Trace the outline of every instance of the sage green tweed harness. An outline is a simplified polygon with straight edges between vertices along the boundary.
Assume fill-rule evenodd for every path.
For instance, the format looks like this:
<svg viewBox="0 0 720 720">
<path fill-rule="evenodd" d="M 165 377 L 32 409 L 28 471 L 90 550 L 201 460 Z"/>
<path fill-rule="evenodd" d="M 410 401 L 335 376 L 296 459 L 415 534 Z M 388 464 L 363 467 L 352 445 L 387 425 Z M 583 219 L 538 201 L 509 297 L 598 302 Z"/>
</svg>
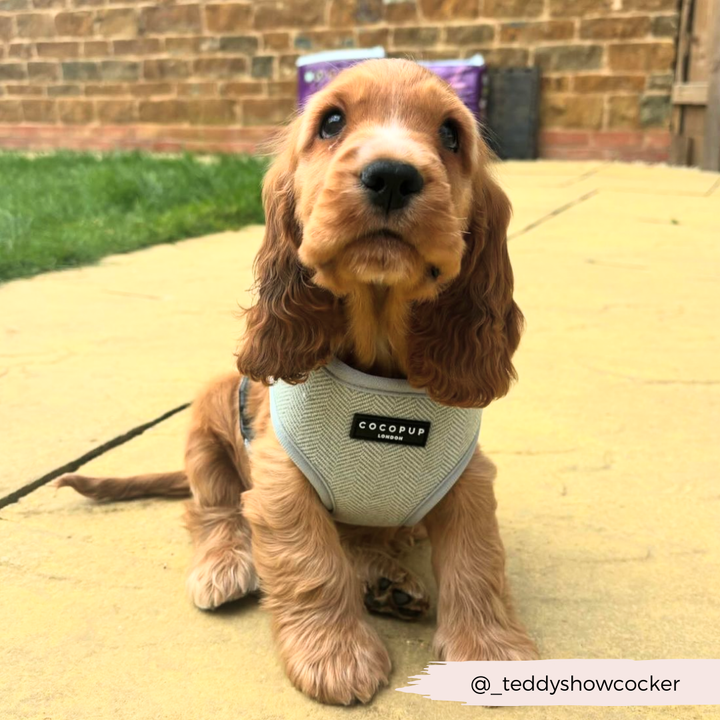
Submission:
<svg viewBox="0 0 720 720">
<path fill-rule="evenodd" d="M 326 366 L 311 373 L 307 381 L 296 386 L 279 381 L 270 387 L 271 416 L 275 432 L 282 446 L 314 487 L 322 501 L 336 520 L 345 523 L 370 526 L 395 526 L 416 524 L 447 493 L 469 463 L 478 441 L 482 410 L 443 406 L 430 398 L 424 390 L 413 388 L 404 380 L 383 378 L 364 374 L 335 359 Z"/>
</svg>

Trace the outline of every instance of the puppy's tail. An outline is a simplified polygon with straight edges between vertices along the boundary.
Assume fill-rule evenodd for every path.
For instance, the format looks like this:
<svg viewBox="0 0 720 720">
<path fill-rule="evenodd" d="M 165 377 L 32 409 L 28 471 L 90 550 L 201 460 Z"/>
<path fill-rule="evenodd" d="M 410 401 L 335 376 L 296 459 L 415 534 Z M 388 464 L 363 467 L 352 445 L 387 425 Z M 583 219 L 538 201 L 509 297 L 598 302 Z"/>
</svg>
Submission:
<svg viewBox="0 0 720 720">
<path fill-rule="evenodd" d="M 98 478 L 85 476 L 77 474 L 65 474 L 55 480 L 51 485 L 57 488 L 66 487 L 71 487 L 81 494 L 96 501 L 127 500 L 151 496 L 174 497 L 190 497 L 190 487 L 186 471 L 164 473 L 147 474 L 124 478 Z"/>
</svg>

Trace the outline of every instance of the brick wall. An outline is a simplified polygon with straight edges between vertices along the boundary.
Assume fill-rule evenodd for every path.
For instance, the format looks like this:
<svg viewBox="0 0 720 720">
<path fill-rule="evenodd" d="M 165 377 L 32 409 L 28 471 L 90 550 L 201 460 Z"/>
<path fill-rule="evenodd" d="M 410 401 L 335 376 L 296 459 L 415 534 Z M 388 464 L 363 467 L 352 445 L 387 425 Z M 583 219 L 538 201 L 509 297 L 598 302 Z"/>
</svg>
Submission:
<svg viewBox="0 0 720 720">
<path fill-rule="evenodd" d="M 256 0 L 252 2 L 198 2 L 149 4 L 131 0 L 0 0 L 0 147 L 67 147 L 235 150 L 251 149 L 294 110 L 295 98 L 295 60 L 300 54 L 333 48 L 385 46 L 390 55 L 432 58 L 466 57 L 481 51 L 492 66 L 540 65 L 543 71 L 541 144 L 543 155 L 557 157 L 619 157 L 661 160 L 667 155 L 671 84 L 677 22 L 677 0 Z"/>
</svg>

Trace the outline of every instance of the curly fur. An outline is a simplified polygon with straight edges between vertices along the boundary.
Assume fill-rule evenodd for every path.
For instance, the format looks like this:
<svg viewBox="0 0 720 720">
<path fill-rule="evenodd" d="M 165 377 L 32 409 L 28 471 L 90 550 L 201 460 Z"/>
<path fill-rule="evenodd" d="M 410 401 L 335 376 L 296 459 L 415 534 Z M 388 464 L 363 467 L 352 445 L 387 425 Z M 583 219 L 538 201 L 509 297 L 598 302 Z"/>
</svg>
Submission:
<svg viewBox="0 0 720 720">
<path fill-rule="evenodd" d="M 209 385 L 195 404 L 187 446 L 185 474 L 137 477 L 124 482 L 72 476 L 58 481 L 90 496 L 121 498 L 157 491 L 193 491 L 185 521 L 197 548 L 188 581 L 189 594 L 200 608 L 211 608 L 255 590 L 259 579 L 281 660 L 291 681 L 309 696 L 328 703 L 367 702 L 389 679 L 390 659 L 379 636 L 368 622 L 362 596 L 380 584 L 397 583 L 425 609 L 422 586 L 396 559 L 419 532 L 406 529 L 353 528 L 335 523 L 306 479 L 281 447 L 270 422 L 267 385 L 279 378 L 297 384 L 334 355 L 364 372 L 407 378 L 441 403 L 479 408 L 506 394 L 515 375 L 512 360 L 522 329 L 522 315 L 513 300 L 513 280 L 506 239 L 511 204 L 490 175 L 488 154 L 473 118 L 443 81 L 410 61 L 370 61 L 345 72 L 312 99 L 304 113 L 289 127 L 263 188 L 268 227 L 256 263 L 256 303 L 246 311 L 246 327 L 237 358 L 238 370 L 252 379 L 247 410 L 256 433 L 250 458 L 238 425 L 238 376 L 222 378 Z M 536 658 L 536 649 L 514 614 L 505 575 L 505 557 L 495 514 L 494 467 L 478 449 L 457 483 L 425 519 L 439 591 L 435 650 L 444 660 L 519 660 Z M 378 157 L 413 163 L 426 180 L 423 190 L 403 212 L 382 216 L 370 208 L 358 178 L 361 169 Z M 330 141 L 318 137 L 318 126 L 329 111 L 341 108 L 348 120 L 342 135 Z M 437 128 L 451 117 L 461 138 L 457 154 L 441 147 Z M 379 595 L 367 607 L 377 610 Z"/>
</svg>

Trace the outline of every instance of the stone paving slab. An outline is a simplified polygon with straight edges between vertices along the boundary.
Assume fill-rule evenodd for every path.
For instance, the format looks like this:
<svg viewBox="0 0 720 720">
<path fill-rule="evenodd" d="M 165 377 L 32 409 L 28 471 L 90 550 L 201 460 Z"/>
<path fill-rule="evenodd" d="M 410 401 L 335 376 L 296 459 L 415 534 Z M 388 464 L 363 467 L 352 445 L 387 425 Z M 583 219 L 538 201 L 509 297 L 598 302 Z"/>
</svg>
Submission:
<svg viewBox="0 0 720 720">
<path fill-rule="evenodd" d="M 0 455 L 5 461 L 0 472 L 0 499 L 115 437 L 191 399 L 201 381 L 215 373 L 233 368 L 234 340 L 242 333 L 236 309 L 249 301 L 252 262 L 263 236 L 260 227 L 157 247 L 134 253 L 109 257 L 96 266 L 45 275 L 0 285 L 0 413 L 11 420 L 0 434 Z M 514 190 L 510 180 L 507 186 L 517 207 L 512 227 L 519 231 L 583 194 L 573 189 Z M 571 177 L 580 177 L 582 165 L 568 172 Z"/>
<path fill-rule="evenodd" d="M 234 341 L 241 329 L 235 316 L 238 304 L 246 303 L 251 282 L 251 265 L 263 233 L 261 226 L 244 230 L 108 258 L 96 266 L 45 275 L 0 285 L 0 391 L 3 432 L 0 436 L 0 456 L 5 459 L 0 474 L 0 497 L 89 451 L 94 447 L 189 400 L 206 377 L 233 368 Z"/>
<path fill-rule="evenodd" d="M 604 189 L 515 237 L 511 246 L 519 301 L 529 322 L 517 359 L 520 381 L 507 398 L 492 405 L 483 418 L 482 445 L 498 465 L 499 520 L 508 555 L 509 575 L 519 612 L 546 658 L 712 658 L 720 646 L 720 490 L 718 483 L 720 406 L 720 334 L 717 330 L 720 217 L 717 194 L 690 196 L 653 194 L 656 168 L 645 168 L 644 193 Z M 71 492 L 44 487 L 0 511 L 0 719 L 164 719 L 263 720 L 348 717 L 393 719 L 483 717 L 499 713 L 511 719 L 707 719 L 720 717 L 717 707 L 471 709 L 392 691 L 431 661 L 432 620 L 414 626 L 385 619 L 372 620 L 387 642 L 394 664 L 391 685 L 370 706 L 345 709 L 323 707 L 294 691 L 276 661 L 266 615 L 252 598 L 211 615 L 194 610 L 182 588 L 192 549 L 180 522 L 182 502 L 157 500 L 96 506 Z M 201 350 L 192 350 L 189 358 L 164 344 L 202 333 L 188 326 L 198 322 L 224 358 L 230 352 L 221 339 L 239 334 L 212 275 L 205 275 L 209 310 L 202 315 L 200 288 L 182 299 L 188 327 L 167 317 L 154 328 L 171 327 L 166 336 L 138 335 L 148 346 L 131 354 L 132 321 L 113 310 L 127 340 L 122 362 L 138 373 L 140 387 L 122 411 L 166 410 L 168 402 L 189 396 L 224 360 L 209 356 L 203 369 Z M 131 473 L 180 467 L 187 412 L 180 414 L 85 466 L 87 473 Z M 2 402 L 0 414 L 13 442 L 35 431 L 62 450 L 67 421 L 48 423 L 37 410 L 12 418 Z M 513 186 L 513 177 L 543 176 L 535 165 L 503 168 L 516 208 L 565 188 Z M 94 393 L 92 330 L 103 331 L 99 320 L 76 339 L 84 344 L 89 387 L 76 390 L 82 403 Z M 166 390 L 132 358 L 157 355 L 170 373 Z M 38 348 L 50 348 L 58 315 L 32 333 Z M 52 456 L 35 443 L 27 466 L 37 473 Z M 413 564 L 431 585 L 427 546 L 418 549 Z M 143 272 L 156 288 L 165 288 L 164 262 Z M 197 272 L 203 257 L 192 242 L 183 243 Z M 131 391 L 129 377 L 118 373 L 116 399 Z M 75 401 L 73 421 L 82 427 L 88 413 Z M 116 259 L 132 268 L 141 254 Z M 103 277 L 91 277 L 100 297 Z M 24 462 L 29 451 L 10 448 Z M 226 239 L 213 240 L 227 252 Z"/>
</svg>

